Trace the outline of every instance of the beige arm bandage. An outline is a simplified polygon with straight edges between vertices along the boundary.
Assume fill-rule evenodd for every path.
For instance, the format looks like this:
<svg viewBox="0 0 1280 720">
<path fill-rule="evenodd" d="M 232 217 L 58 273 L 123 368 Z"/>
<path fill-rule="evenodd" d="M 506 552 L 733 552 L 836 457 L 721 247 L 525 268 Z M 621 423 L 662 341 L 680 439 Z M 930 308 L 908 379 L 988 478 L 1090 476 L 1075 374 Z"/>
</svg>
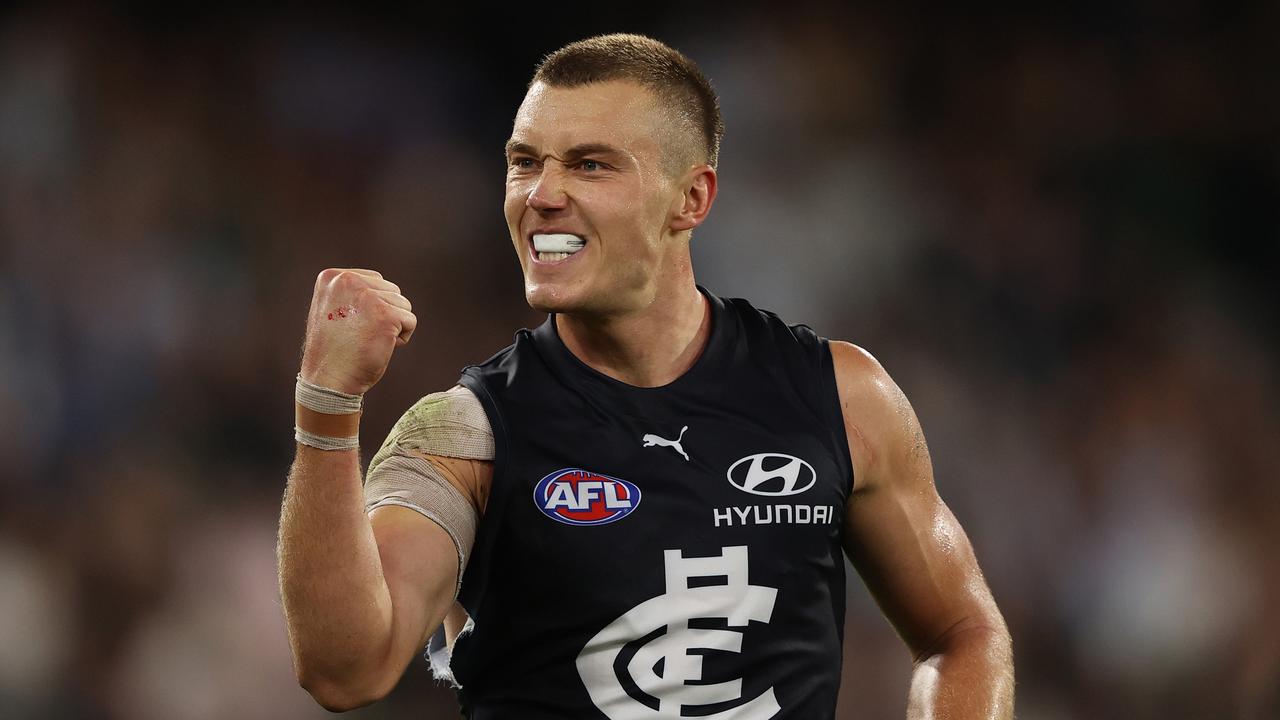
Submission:
<svg viewBox="0 0 1280 720">
<path fill-rule="evenodd" d="M 386 505 L 397 505 L 417 511 L 443 528 L 453 541 L 458 554 L 458 584 L 455 588 L 455 596 L 475 538 L 479 515 L 477 506 L 451 482 L 437 465 L 422 457 L 418 453 L 464 459 L 490 461 L 494 459 L 494 438 L 486 415 L 479 401 L 472 392 L 458 385 L 448 391 L 424 396 L 402 416 L 371 461 L 365 477 L 364 491 L 367 512 Z"/>
</svg>

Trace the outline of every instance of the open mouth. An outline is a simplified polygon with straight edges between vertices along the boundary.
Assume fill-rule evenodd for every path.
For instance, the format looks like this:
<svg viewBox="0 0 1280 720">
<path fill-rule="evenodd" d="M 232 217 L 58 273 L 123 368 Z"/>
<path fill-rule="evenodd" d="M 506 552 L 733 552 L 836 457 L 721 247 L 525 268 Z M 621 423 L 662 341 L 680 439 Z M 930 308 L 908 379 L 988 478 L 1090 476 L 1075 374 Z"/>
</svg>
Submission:
<svg viewBox="0 0 1280 720">
<path fill-rule="evenodd" d="M 553 263 L 564 261 L 584 248 L 586 244 L 586 238 L 570 233 L 537 233 L 532 236 L 532 242 L 535 259 L 541 262 Z"/>
</svg>

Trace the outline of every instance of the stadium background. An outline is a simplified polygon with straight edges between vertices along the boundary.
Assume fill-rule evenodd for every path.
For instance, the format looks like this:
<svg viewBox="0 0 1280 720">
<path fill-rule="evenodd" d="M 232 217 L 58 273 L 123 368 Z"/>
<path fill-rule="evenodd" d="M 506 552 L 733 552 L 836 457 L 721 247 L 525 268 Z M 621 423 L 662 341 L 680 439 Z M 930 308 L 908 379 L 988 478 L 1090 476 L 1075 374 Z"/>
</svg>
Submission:
<svg viewBox="0 0 1280 720">
<path fill-rule="evenodd" d="M 368 400 L 363 440 L 368 452 L 413 398 L 450 385 L 462 365 L 483 359 L 540 318 L 526 309 L 501 214 L 501 144 L 538 56 L 585 34 L 619 30 L 649 32 L 692 55 L 718 86 L 727 120 L 718 206 L 693 242 L 700 281 L 871 349 L 911 396 L 931 442 L 940 490 L 968 530 L 1015 637 L 1021 718 L 1280 718 L 1280 522 L 1276 281 L 1280 229 L 1280 14 L 1275 3 L 1083 2 L 1066 11 L 986 3 L 940 13 L 880 2 L 845 10 L 818 4 L 651 5 L 641 17 L 588 5 L 425 7 L 381 13 L 310 9 L 183 11 L 154 6 L 20 5 L 0 12 L 0 716 L 7 718 L 324 718 L 293 680 L 277 595 L 273 553 L 278 504 L 292 450 L 292 384 L 313 279 L 323 266 L 377 267 L 403 287 L 422 323 Z M 853 576 L 839 718 L 901 718 L 910 659 Z M 354 718 L 456 717 L 452 700 L 417 661 L 393 696 Z"/>
</svg>

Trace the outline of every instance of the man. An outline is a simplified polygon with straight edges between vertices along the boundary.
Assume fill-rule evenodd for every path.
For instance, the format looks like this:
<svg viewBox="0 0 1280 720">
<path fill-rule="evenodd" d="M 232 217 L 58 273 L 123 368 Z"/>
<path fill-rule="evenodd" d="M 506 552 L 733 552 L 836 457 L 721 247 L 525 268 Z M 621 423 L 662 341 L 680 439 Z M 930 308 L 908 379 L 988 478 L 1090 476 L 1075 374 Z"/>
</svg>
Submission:
<svg viewBox="0 0 1280 720">
<path fill-rule="evenodd" d="M 550 319 L 484 364 L 467 368 L 457 388 L 426 397 L 405 414 L 373 460 L 363 490 L 356 446 L 360 398 L 384 373 L 395 346 L 408 342 L 417 320 L 398 287 L 372 270 L 324 270 L 316 282 L 298 386 L 297 455 L 283 505 L 280 538 L 281 588 L 299 682 L 324 706 L 338 711 L 370 703 L 391 691 L 408 664 L 443 623 L 448 648 L 432 655 L 451 664 L 464 714 L 471 718 L 830 718 L 834 712 L 841 657 L 844 579 L 842 551 L 847 553 L 915 658 L 908 715 L 920 718 L 1012 718 L 1011 641 L 960 526 L 936 494 L 924 439 L 907 399 L 875 360 L 854 345 L 828 341 L 737 300 L 721 300 L 695 285 L 689 253 L 690 232 L 705 220 L 716 196 L 720 116 L 711 87 L 692 63 L 667 46 L 641 36 L 611 35 L 573 43 L 543 60 L 517 113 L 507 150 L 506 219 L 524 274 L 527 301 Z"/>
</svg>

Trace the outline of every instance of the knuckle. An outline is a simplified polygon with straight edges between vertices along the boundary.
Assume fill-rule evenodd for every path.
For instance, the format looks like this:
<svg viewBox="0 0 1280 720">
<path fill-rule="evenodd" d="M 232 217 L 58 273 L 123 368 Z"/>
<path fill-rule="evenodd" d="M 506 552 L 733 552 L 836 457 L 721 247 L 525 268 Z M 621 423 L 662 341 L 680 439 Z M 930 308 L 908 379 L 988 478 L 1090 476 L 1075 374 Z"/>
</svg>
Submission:
<svg viewBox="0 0 1280 720">
<path fill-rule="evenodd" d="M 325 268 L 317 275 L 316 284 L 318 286 L 329 284 L 340 271 L 334 268 Z"/>
<path fill-rule="evenodd" d="M 359 274 L 344 270 L 339 272 L 334 279 L 334 283 L 335 287 L 346 290 L 357 290 L 366 286 Z"/>
</svg>

